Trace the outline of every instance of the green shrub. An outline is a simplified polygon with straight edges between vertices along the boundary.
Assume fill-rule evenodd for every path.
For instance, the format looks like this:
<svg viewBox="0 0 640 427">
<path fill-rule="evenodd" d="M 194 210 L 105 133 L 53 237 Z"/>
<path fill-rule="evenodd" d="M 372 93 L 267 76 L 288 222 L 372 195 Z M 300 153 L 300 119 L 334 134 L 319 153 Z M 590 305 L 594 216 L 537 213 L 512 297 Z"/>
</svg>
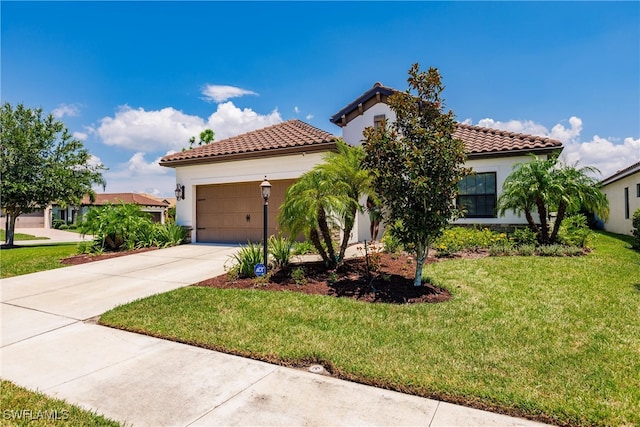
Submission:
<svg viewBox="0 0 640 427">
<path fill-rule="evenodd" d="M 521 245 L 517 246 L 517 254 L 521 256 L 533 256 L 535 253 L 536 248 L 535 244 L 527 244 L 525 245 Z"/>
<path fill-rule="evenodd" d="M 534 245 L 534 247 L 537 242 L 536 232 L 527 227 L 525 228 L 516 229 L 511 235 L 511 237 L 516 245 Z"/>
<path fill-rule="evenodd" d="M 463 250 L 475 250 L 491 248 L 491 247 L 508 241 L 506 234 L 492 231 L 487 228 L 480 229 L 464 227 L 453 227 L 445 230 L 441 236 L 434 242 L 433 246 L 438 252 L 438 256 L 447 256 Z"/>
<path fill-rule="evenodd" d="M 303 285 L 307 283 L 306 275 L 305 271 L 303 267 L 296 267 L 291 273 L 291 277 L 297 285 Z"/>
<path fill-rule="evenodd" d="M 402 249 L 402 245 L 398 237 L 387 229 L 386 229 L 381 241 L 383 245 L 385 251 L 389 253 L 398 253 Z"/>
<path fill-rule="evenodd" d="M 634 241 L 632 244 L 633 248 L 640 250 L 640 208 L 634 212 L 632 219 L 632 227 L 633 225 L 632 233 L 634 237 Z"/>
<path fill-rule="evenodd" d="M 272 258 L 273 263 L 274 267 L 279 268 L 287 266 L 289 264 L 291 256 L 291 252 L 294 245 L 291 240 L 281 235 L 276 236 L 270 236 L 268 243 L 268 251 Z"/>
<path fill-rule="evenodd" d="M 152 245 L 162 248 L 172 246 L 176 246 L 182 244 L 187 234 L 187 230 L 185 228 L 174 223 L 166 223 L 164 224 L 155 224 L 153 230 L 152 241 Z"/>
<path fill-rule="evenodd" d="M 62 223 L 64 224 L 59 225 L 58 229 L 61 230 L 67 230 L 69 229 L 69 225 L 65 224 L 67 223 Z"/>
<path fill-rule="evenodd" d="M 512 256 L 518 254 L 518 251 L 511 241 L 505 239 L 494 244 L 489 247 L 489 256 Z"/>
<path fill-rule="evenodd" d="M 225 266 L 228 270 L 231 276 L 237 275 L 237 277 L 242 278 L 255 277 L 254 269 L 255 265 L 263 262 L 263 248 L 262 244 L 256 244 L 249 242 L 246 246 L 241 246 L 239 251 L 229 257 L 229 261 L 232 263 L 230 267 Z"/>
<path fill-rule="evenodd" d="M 60 219 L 53 219 L 52 223 L 52 227 L 55 229 L 60 229 L 60 225 L 61 226 L 65 224 L 66 224 L 64 220 Z"/>
<path fill-rule="evenodd" d="M 304 240 L 306 241 L 298 242 L 294 242 L 293 247 L 293 254 L 296 255 L 304 255 L 317 253 L 316 249 L 315 248 L 311 242 Z"/>
<path fill-rule="evenodd" d="M 575 246 L 581 248 L 589 247 L 596 234 L 588 227 L 587 220 L 584 215 L 579 214 L 579 215 L 570 216 L 564 219 L 560 227 L 558 238 L 561 243 L 568 246 Z"/>
<path fill-rule="evenodd" d="M 84 216 L 83 220 L 78 226 L 79 231 L 84 234 L 91 234 L 100 248 L 112 251 L 120 250 L 124 248 L 131 249 L 138 247 L 151 246 L 153 241 L 152 234 L 153 225 L 150 215 L 141 211 L 139 206 L 134 204 L 121 204 L 117 205 L 110 204 L 90 209 Z"/>
</svg>

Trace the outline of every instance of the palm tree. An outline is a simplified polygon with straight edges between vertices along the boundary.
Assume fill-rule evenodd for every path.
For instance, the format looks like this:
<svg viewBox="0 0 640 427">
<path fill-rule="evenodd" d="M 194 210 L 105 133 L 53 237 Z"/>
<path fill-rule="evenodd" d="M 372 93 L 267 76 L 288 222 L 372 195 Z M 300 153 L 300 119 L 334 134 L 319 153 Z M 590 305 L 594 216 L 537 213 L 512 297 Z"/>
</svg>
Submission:
<svg viewBox="0 0 640 427">
<path fill-rule="evenodd" d="M 336 265 L 336 259 L 331 236 L 330 225 L 335 222 L 331 216 L 332 212 L 342 210 L 342 201 L 334 195 L 331 182 L 326 177 L 324 173 L 316 168 L 300 176 L 297 182 L 290 186 L 287 191 L 284 202 L 280 209 L 279 222 L 282 228 L 294 236 L 304 233 L 306 237 L 310 239 L 316 249 L 321 256 L 327 267 L 332 267 Z"/>
<path fill-rule="evenodd" d="M 325 163 L 321 164 L 317 168 L 329 182 L 335 196 L 341 200 L 340 209 L 337 213 L 342 223 L 342 237 L 338 257 L 338 264 L 343 261 L 348 242 L 355 223 L 356 214 L 364 209 L 360 204 L 361 196 L 371 193 L 371 177 L 369 171 L 362 167 L 362 162 L 365 154 L 362 148 L 350 146 L 340 140 L 337 143 L 338 152 L 328 154 L 325 158 Z"/>
<path fill-rule="evenodd" d="M 518 214 L 524 213 L 530 228 L 537 233 L 538 242 L 542 244 L 555 243 L 561 223 L 568 212 L 576 212 L 582 207 L 589 209 L 603 218 L 608 217 L 608 202 L 605 195 L 597 188 L 597 181 L 588 174 L 600 171 L 591 167 L 580 168 L 559 164 L 557 154 L 546 159 L 540 159 L 532 154 L 532 161 L 525 163 L 517 164 L 516 169 L 508 176 L 503 185 L 503 192 L 498 201 L 498 214 L 503 215 L 507 210 L 511 210 Z M 555 224 L 550 234 L 548 219 L 549 212 L 557 212 Z M 534 210 L 538 212 L 539 224 L 534 221 L 533 214 Z"/>
</svg>

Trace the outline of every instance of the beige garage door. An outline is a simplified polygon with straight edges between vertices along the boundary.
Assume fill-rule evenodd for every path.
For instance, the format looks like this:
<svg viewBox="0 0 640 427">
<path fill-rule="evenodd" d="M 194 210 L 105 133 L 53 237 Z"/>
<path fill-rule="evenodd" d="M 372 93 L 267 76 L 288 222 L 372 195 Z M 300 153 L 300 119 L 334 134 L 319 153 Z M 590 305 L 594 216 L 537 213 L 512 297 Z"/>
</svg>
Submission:
<svg viewBox="0 0 640 427">
<path fill-rule="evenodd" d="M 237 242 L 244 243 L 248 241 L 261 242 L 263 237 L 263 202 L 260 192 L 260 182 L 249 182 L 245 183 L 222 184 L 198 186 L 196 190 L 196 237 L 198 242 Z M 282 180 L 280 181 L 270 181 L 272 188 L 268 212 L 268 231 L 269 235 L 278 233 L 277 220 L 278 210 L 284 201 L 286 190 L 295 180 Z"/>
</svg>

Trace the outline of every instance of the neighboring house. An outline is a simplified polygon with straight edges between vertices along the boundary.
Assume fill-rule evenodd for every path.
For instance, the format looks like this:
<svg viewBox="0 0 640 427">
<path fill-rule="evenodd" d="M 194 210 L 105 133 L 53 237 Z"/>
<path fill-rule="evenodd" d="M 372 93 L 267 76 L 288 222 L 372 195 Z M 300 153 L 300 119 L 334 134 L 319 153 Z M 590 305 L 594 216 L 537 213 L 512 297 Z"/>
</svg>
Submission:
<svg viewBox="0 0 640 427">
<path fill-rule="evenodd" d="M 508 211 L 503 218 L 496 215 L 497 200 L 501 193 L 504 180 L 513 170 L 516 164 L 530 161 L 528 154 L 532 153 L 541 158 L 562 150 L 562 142 L 553 139 L 498 130 L 463 124 L 458 124 L 454 136 L 464 141 L 467 153 L 466 167 L 471 167 L 475 174 L 464 178 L 459 186 L 460 192 L 457 203 L 465 207 L 467 213 L 465 218 L 457 220 L 457 224 L 477 224 L 502 227 L 526 224 L 526 219 Z M 395 114 L 387 104 L 388 97 L 394 93 L 394 89 L 376 83 L 373 87 L 331 117 L 331 122 L 342 128 L 342 138 L 351 145 L 361 145 L 363 138 L 363 130 L 369 126 L 379 126 L 383 120 L 390 122 L 395 121 Z M 368 221 L 364 215 L 359 215 L 358 233 L 361 239 L 369 238 Z"/>
<path fill-rule="evenodd" d="M 610 213 L 609 218 L 604 225 L 606 230 L 615 233 L 632 235 L 632 218 L 635 210 L 640 209 L 640 161 L 620 171 L 601 181 L 602 191 L 607 197 L 609 203 Z"/>
<path fill-rule="evenodd" d="M 86 195 L 82 200 L 80 206 L 71 206 L 64 208 L 54 205 L 51 209 L 51 215 L 47 217 L 50 222 L 45 224 L 45 228 L 49 228 L 53 224 L 53 220 L 61 220 L 70 223 L 76 223 L 91 207 L 112 204 L 134 204 L 139 205 L 142 211 L 150 214 L 154 222 L 164 223 L 167 216 L 167 211 L 170 205 L 168 201 L 155 198 L 145 194 L 129 193 L 104 193 L 95 195 L 95 200 L 93 201 Z"/>
<path fill-rule="evenodd" d="M 261 241 L 263 229 L 263 201 L 260 194 L 260 184 L 266 176 L 273 187 L 269 206 L 268 233 L 277 234 L 277 215 L 287 188 L 304 173 L 323 161 L 324 154 L 335 150 L 338 137 L 298 120 L 290 120 L 285 122 L 185 151 L 165 156 L 160 161 L 161 166 L 176 168 L 177 187 L 184 188 L 184 200 L 177 201 L 176 212 L 179 225 L 193 227 L 192 242 L 232 242 Z M 511 214 L 500 218 L 495 215 L 496 202 L 501 192 L 504 179 L 511 173 L 516 163 L 529 161 L 528 152 L 542 157 L 563 149 L 561 142 L 546 138 L 459 124 L 455 136 L 464 141 L 468 152 L 468 165 L 477 173 L 466 178 L 461 185 L 461 195 L 458 201 L 467 207 L 468 217 L 457 222 L 470 224 L 477 223 L 497 226 L 526 223 L 525 219 Z M 391 120 L 396 118 L 385 101 L 395 90 L 377 84 L 332 117 L 330 121 L 342 128 L 343 139 L 349 144 L 360 145 L 364 127 L 378 125 L 382 119 Z M 366 213 L 358 216 L 350 241 L 369 240 L 369 219 Z"/>
</svg>

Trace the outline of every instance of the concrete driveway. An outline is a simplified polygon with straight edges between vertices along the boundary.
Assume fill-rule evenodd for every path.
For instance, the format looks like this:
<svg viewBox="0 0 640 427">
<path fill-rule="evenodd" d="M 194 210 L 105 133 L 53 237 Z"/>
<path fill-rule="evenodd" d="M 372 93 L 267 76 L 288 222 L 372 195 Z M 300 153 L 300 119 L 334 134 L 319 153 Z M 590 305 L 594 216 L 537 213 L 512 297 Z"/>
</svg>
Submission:
<svg viewBox="0 0 640 427">
<path fill-rule="evenodd" d="M 150 337 L 99 326 L 91 319 L 115 306 L 154 294 L 171 290 L 223 273 L 228 256 L 238 249 L 233 246 L 192 244 L 0 280 L 0 313 L 2 322 L 0 340 L 0 376 L 17 384 L 65 400 L 123 423 L 144 426 L 271 425 L 318 425 L 533 426 L 537 423 L 339 380 L 320 374 L 278 366 Z"/>
</svg>

